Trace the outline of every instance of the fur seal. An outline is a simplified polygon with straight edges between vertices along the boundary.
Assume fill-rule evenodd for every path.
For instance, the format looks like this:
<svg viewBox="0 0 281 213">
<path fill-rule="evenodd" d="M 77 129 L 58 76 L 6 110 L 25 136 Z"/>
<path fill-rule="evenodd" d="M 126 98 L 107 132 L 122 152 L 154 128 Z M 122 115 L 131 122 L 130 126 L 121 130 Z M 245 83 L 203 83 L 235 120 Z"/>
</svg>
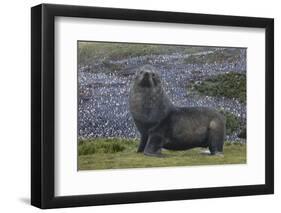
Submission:
<svg viewBox="0 0 281 213">
<path fill-rule="evenodd" d="M 141 140 L 138 148 L 138 152 L 144 152 L 145 155 L 158 157 L 161 156 L 161 149 L 163 148 L 171 150 L 184 150 L 199 147 L 208 147 L 212 155 L 218 154 L 223 152 L 223 147 L 225 136 L 225 119 L 223 115 L 217 111 L 213 109 L 205 107 L 177 107 L 172 104 L 162 87 L 160 77 L 155 68 L 149 65 L 144 65 L 137 73 L 132 85 L 129 96 L 129 107 L 134 121 L 141 135 Z"/>
<path fill-rule="evenodd" d="M 129 109 L 134 120 L 135 124 L 141 135 L 141 140 L 137 152 L 143 152 L 147 142 L 148 138 L 148 133 L 149 129 L 153 127 L 166 117 L 173 107 L 173 105 L 165 93 L 162 87 L 160 77 L 154 67 L 149 65 L 145 65 L 140 67 L 136 74 L 130 89 L 129 98 Z"/>
</svg>

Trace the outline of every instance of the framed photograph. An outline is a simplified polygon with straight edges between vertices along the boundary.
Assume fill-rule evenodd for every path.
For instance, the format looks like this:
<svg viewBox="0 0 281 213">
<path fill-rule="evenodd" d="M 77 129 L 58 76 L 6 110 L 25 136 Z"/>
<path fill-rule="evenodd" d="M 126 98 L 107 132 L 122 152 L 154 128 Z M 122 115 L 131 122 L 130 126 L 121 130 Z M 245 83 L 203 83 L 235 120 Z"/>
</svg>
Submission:
<svg viewBox="0 0 281 213">
<path fill-rule="evenodd" d="M 32 130 L 31 145 L 31 204 L 40 208 L 53 208 L 160 201 L 268 194 L 274 193 L 274 20 L 269 18 L 244 17 L 171 12 L 43 4 L 31 8 L 31 111 Z"/>
</svg>

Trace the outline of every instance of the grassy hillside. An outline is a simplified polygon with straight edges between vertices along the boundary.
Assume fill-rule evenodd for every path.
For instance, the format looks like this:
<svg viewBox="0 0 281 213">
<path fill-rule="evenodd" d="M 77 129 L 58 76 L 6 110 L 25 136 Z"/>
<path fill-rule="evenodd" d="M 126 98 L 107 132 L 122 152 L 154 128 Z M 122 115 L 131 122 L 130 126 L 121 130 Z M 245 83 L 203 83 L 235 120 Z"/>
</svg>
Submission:
<svg viewBox="0 0 281 213">
<path fill-rule="evenodd" d="M 190 64 L 204 64 L 223 63 L 231 63 L 239 59 L 240 51 L 241 50 L 234 48 L 230 48 L 232 49 L 225 49 L 217 50 L 214 52 L 201 55 L 192 55 L 186 59 L 185 58 L 185 63 Z"/>
<path fill-rule="evenodd" d="M 129 57 L 143 56 L 150 55 L 171 54 L 176 52 L 177 53 L 189 54 L 190 53 L 195 53 L 203 51 L 207 48 L 203 47 L 198 47 L 167 45 L 163 45 L 141 44 L 114 43 L 106 42 L 82 42 L 82 41 L 78 43 L 78 64 L 83 65 L 87 65 L 92 63 L 96 59 L 102 59 L 106 64 L 110 60 L 117 60 L 126 59 Z"/>
<path fill-rule="evenodd" d="M 136 168 L 160 167 L 181 166 L 207 165 L 228 164 L 241 164 L 246 163 L 246 145 L 237 143 L 226 143 L 224 147 L 224 156 L 212 156 L 200 153 L 201 149 L 199 148 L 183 151 L 173 151 L 163 150 L 164 157 L 162 158 L 149 157 L 140 153 L 136 153 L 138 142 L 137 140 L 114 139 L 101 139 L 80 141 L 78 147 L 78 169 L 81 170 L 104 169 Z"/>
</svg>

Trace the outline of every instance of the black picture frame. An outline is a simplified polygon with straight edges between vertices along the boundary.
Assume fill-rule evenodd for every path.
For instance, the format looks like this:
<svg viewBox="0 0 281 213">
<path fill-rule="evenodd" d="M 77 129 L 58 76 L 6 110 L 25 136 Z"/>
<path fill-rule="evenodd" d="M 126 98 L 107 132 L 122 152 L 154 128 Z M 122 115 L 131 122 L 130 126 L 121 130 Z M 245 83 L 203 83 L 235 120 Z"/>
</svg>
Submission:
<svg viewBox="0 0 281 213">
<path fill-rule="evenodd" d="M 192 199 L 268 194 L 274 193 L 274 20 L 269 18 L 244 17 L 172 12 L 139 10 L 106 8 L 98 7 L 74 6 L 46 4 L 42 4 L 31 8 L 31 204 L 37 207 L 45 209 L 50 208 L 70 207 L 113 204 L 147 202 Z M 54 194 L 55 185 L 54 156 L 55 107 L 54 62 L 54 21 L 57 16 L 69 17 L 92 18 L 154 22 L 191 24 L 261 28 L 265 29 L 266 35 L 265 62 L 266 108 L 265 112 L 266 116 L 265 141 L 265 184 L 257 185 L 235 186 L 231 186 L 208 188 L 153 191 L 122 193 L 83 195 L 64 196 L 56 197 Z"/>
</svg>

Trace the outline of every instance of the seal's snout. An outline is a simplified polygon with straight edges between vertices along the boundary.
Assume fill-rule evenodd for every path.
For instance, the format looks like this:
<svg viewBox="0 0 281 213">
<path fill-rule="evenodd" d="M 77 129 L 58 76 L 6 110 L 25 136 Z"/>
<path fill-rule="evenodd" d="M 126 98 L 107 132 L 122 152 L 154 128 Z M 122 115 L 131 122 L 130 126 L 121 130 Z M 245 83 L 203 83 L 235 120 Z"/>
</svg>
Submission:
<svg viewBox="0 0 281 213">
<path fill-rule="evenodd" d="M 151 88 L 156 87 L 159 85 L 160 81 L 159 75 L 158 74 L 153 67 L 149 65 L 144 65 L 146 66 L 141 67 L 139 71 L 136 76 L 137 84 L 138 86 L 146 88 Z"/>
<path fill-rule="evenodd" d="M 153 82 L 152 80 L 151 73 L 147 71 L 144 71 L 142 74 L 142 78 L 140 84 L 141 82 L 141 86 L 145 87 L 149 87 L 153 86 Z"/>
<path fill-rule="evenodd" d="M 143 78 L 144 80 L 148 80 L 150 77 L 150 73 L 148 72 L 144 72 L 143 74 Z"/>
<path fill-rule="evenodd" d="M 144 72 L 144 77 L 147 78 L 149 77 L 149 72 Z"/>
</svg>

